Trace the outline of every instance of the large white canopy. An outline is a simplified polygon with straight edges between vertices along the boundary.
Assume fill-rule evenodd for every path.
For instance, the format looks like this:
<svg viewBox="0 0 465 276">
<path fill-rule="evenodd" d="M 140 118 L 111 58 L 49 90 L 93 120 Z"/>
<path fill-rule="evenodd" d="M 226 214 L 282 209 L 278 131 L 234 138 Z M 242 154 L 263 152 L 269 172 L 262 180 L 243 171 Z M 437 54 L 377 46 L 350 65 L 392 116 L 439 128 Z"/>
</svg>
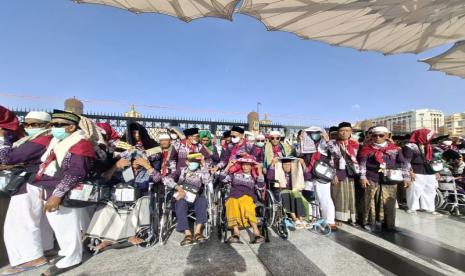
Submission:
<svg viewBox="0 0 465 276">
<path fill-rule="evenodd" d="M 135 13 L 143 13 L 147 12 L 164 14 L 176 17 L 186 22 L 199 18 L 206 17 L 216 17 L 228 19 L 232 20 L 232 15 L 239 0 L 74 0 L 74 2 L 106 5 L 128 10 Z"/>
<path fill-rule="evenodd" d="M 267 30 L 292 32 L 305 39 L 313 39 L 335 45 L 344 46 L 362 50 L 371 50 L 388 54 L 412 52 L 417 53 L 439 45 L 465 39 L 465 0 L 244 0 L 238 12 L 255 17 L 266 25 Z"/>
<path fill-rule="evenodd" d="M 435 57 L 430 58 L 422 61 L 430 65 L 430 70 L 442 71 L 449 75 L 453 75 L 465 78 L 465 41 L 461 41 L 456 43 L 453 47 L 444 53 Z"/>
</svg>

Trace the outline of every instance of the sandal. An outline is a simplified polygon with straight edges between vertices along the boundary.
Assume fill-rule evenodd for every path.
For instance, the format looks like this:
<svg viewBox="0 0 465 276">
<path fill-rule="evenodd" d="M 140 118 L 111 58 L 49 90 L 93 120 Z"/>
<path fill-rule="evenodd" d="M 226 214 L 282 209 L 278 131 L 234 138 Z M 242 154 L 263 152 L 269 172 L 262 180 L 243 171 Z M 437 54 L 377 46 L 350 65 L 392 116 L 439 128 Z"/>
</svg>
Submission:
<svg viewBox="0 0 465 276">
<path fill-rule="evenodd" d="M 294 224 L 295 224 L 295 229 L 300 230 L 305 228 L 305 225 L 300 220 L 296 220 Z"/>
<path fill-rule="evenodd" d="M 182 241 L 181 241 L 180 245 L 182 246 L 186 246 L 191 245 L 193 244 L 192 235 L 186 235 Z"/>
<path fill-rule="evenodd" d="M 265 242 L 265 238 L 262 236 L 255 236 L 254 240 L 250 243 L 253 244 L 260 244 L 264 242 Z"/>
<path fill-rule="evenodd" d="M 77 267 L 82 264 L 78 264 L 73 266 L 65 268 L 59 268 L 55 265 L 54 265 L 49 268 L 44 272 L 40 275 L 43 276 L 54 276 L 62 274 L 71 270 Z"/>
<path fill-rule="evenodd" d="M 46 262 L 33 266 L 19 266 L 11 267 L 8 269 L 2 272 L 0 275 L 15 275 L 26 272 L 34 270 L 44 266 L 48 264 L 48 262 Z"/>
<path fill-rule="evenodd" d="M 237 235 L 233 235 L 231 236 L 227 239 L 226 243 L 231 244 L 242 244 L 242 243 L 239 236 Z"/>
<path fill-rule="evenodd" d="M 309 230 L 313 228 L 313 227 L 312 223 L 306 221 L 305 223 L 304 221 L 304 228 L 307 230 Z"/>
<path fill-rule="evenodd" d="M 208 239 L 202 235 L 203 234 L 198 233 L 194 235 L 195 242 L 197 242 L 202 243 L 206 241 Z"/>
</svg>

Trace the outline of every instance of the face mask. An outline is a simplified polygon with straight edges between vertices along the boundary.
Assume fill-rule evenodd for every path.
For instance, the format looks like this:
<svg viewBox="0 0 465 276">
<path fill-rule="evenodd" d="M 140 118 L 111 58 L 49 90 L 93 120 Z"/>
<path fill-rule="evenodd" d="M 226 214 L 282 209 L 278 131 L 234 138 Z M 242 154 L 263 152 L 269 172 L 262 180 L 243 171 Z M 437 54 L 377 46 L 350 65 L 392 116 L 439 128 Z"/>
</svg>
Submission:
<svg viewBox="0 0 465 276">
<path fill-rule="evenodd" d="M 236 144 L 240 142 L 241 138 L 239 137 L 234 137 L 231 139 L 232 143 Z"/>
<path fill-rule="evenodd" d="M 193 140 L 191 143 L 191 144 L 196 145 L 198 144 L 198 141 L 197 140 Z"/>
<path fill-rule="evenodd" d="M 45 128 L 26 128 L 25 130 L 28 135 L 29 136 L 33 136 L 42 131 Z"/>
<path fill-rule="evenodd" d="M 312 133 L 310 136 L 312 140 L 317 141 L 319 141 L 321 138 L 321 134 L 319 133 Z"/>
<path fill-rule="evenodd" d="M 171 139 L 173 140 L 177 140 L 178 138 L 179 137 L 175 134 L 170 134 Z"/>
<path fill-rule="evenodd" d="M 58 128 L 52 127 L 51 132 L 54 138 L 61 140 L 62 140 L 68 137 L 70 134 L 66 132 L 65 128 Z"/>
<path fill-rule="evenodd" d="M 261 148 L 264 147 L 265 143 L 263 142 L 257 142 L 256 145 Z"/>
<path fill-rule="evenodd" d="M 189 163 L 189 166 L 188 167 L 190 171 L 194 171 L 198 169 L 199 167 L 199 163 L 198 163 L 192 162 L 194 163 Z"/>
</svg>

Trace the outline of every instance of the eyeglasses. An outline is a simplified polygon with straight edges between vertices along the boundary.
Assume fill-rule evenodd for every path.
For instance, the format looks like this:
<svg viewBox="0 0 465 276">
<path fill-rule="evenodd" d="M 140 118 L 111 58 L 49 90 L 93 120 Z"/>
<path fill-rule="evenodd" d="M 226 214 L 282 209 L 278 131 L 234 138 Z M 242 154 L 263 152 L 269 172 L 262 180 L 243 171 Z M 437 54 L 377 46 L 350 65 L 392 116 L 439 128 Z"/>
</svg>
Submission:
<svg viewBox="0 0 465 276">
<path fill-rule="evenodd" d="M 280 140 L 282 139 L 278 137 L 275 137 L 271 138 L 271 140 Z"/>
<path fill-rule="evenodd" d="M 240 136 L 236 136 L 232 135 L 229 137 L 234 138 L 236 138 Z"/>
<path fill-rule="evenodd" d="M 387 135 L 381 134 L 372 134 L 373 139 L 374 138 L 378 138 L 376 137 L 380 138 L 383 138 Z"/>
<path fill-rule="evenodd" d="M 24 128 L 35 128 L 42 127 L 46 125 L 46 123 L 23 123 Z"/>
<path fill-rule="evenodd" d="M 256 142 L 265 142 L 265 140 L 256 140 Z"/>
<path fill-rule="evenodd" d="M 51 126 L 56 128 L 60 128 L 68 126 L 70 126 L 70 124 L 66 123 L 52 123 Z"/>
</svg>

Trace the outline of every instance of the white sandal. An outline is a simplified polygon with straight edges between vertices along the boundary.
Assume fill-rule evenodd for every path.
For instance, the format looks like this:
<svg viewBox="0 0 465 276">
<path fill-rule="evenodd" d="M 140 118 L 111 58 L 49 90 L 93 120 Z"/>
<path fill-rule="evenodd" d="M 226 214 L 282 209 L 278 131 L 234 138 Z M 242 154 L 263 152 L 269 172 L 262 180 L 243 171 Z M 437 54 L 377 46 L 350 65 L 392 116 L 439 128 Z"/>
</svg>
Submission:
<svg viewBox="0 0 465 276">
<path fill-rule="evenodd" d="M 304 229 L 305 227 L 304 223 L 302 221 L 298 220 L 296 221 L 295 222 L 295 228 L 299 230 Z"/>
</svg>

